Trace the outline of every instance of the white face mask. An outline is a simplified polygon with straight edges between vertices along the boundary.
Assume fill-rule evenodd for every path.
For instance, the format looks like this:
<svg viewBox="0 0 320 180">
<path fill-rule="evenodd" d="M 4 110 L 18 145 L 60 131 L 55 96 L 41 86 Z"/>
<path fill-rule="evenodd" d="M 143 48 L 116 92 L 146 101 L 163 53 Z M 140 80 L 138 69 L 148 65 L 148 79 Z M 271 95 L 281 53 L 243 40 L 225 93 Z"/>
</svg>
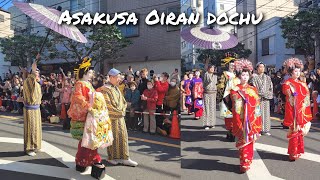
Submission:
<svg viewBox="0 0 320 180">
<path fill-rule="evenodd" d="M 130 88 L 133 92 L 136 88 L 135 86 L 131 86 Z"/>
<path fill-rule="evenodd" d="M 171 87 L 172 86 L 176 86 L 176 82 L 170 82 Z"/>
<path fill-rule="evenodd" d="M 147 85 L 147 86 L 149 90 L 153 88 L 153 86 L 151 85 Z"/>
</svg>

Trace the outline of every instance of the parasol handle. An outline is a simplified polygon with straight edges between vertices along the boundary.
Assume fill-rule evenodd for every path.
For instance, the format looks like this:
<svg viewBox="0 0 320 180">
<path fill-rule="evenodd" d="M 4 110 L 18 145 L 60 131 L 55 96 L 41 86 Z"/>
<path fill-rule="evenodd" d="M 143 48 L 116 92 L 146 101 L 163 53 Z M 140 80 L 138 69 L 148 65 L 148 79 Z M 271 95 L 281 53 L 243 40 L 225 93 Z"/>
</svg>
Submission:
<svg viewBox="0 0 320 180">
<path fill-rule="evenodd" d="M 50 31 L 48 31 L 44 41 L 43 42 L 39 51 L 38 54 L 41 54 L 43 50 L 43 48 L 46 42 L 51 31 L 51 29 L 48 30 Z M 35 61 L 37 62 L 40 60 L 38 59 Z"/>
</svg>

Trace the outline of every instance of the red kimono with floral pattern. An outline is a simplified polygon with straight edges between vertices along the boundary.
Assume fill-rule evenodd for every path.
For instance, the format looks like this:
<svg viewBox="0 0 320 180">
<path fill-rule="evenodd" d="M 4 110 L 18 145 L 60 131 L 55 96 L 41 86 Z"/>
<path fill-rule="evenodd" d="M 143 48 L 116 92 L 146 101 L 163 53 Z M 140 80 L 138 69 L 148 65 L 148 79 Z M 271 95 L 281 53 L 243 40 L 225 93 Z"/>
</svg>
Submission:
<svg viewBox="0 0 320 180">
<path fill-rule="evenodd" d="M 68 110 L 68 114 L 71 118 L 71 127 L 70 131 L 73 137 L 79 140 L 80 140 L 78 144 L 78 149 L 75 160 L 77 165 L 84 167 L 90 166 L 94 164 L 95 163 L 99 163 L 101 162 L 101 158 L 97 151 L 97 148 L 96 150 L 92 150 L 81 146 L 82 142 L 83 129 L 84 127 L 87 116 L 88 110 L 91 106 L 90 102 L 89 101 L 89 94 L 90 92 L 94 92 L 94 88 L 92 87 L 91 83 L 83 81 L 79 81 L 77 82 L 76 82 L 74 91 L 72 95 L 71 100 L 70 109 Z"/>
<path fill-rule="evenodd" d="M 240 163 L 241 168 L 248 169 L 252 162 L 253 156 L 253 144 L 257 139 L 260 135 L 261 127 L 262 129 L 261 122 L 261 117 L 260 102 L 257 90 L 255 87 L 248 85 L 237 85 L 231 92 L 232 103 L 233 119 L 233 123 L 232 134 L 237 138 L 236 147 L 239 149 Z"/>
<path fill-rule="evenodd" d="M 303 152 L 304 154 L 304 143 L 303 138 L 302 129 L 305 125 L 307 123 L 312 120 L 312 116 L 310 104 L 310 95 L 309 90 L 306 83 L 290 78 L 284 82 L 282 86 L 282 92 L 286 95 L 285 112 L 285 117 L 283 123 L 284 125 L 289 127 L 289 131 L 286 137 L 289 139 L 288 150 L 289 158 L 292 160 L 298 159 Z"/>
</svg>

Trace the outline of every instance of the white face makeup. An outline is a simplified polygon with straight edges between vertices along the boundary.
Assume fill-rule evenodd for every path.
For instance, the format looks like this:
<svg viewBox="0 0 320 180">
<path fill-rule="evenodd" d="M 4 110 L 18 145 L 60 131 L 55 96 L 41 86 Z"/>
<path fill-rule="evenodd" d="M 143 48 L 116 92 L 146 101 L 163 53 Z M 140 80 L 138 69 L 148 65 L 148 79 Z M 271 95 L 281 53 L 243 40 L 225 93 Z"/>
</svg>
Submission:
<svg viewBox="0 0 320 180">
<path fill-rule="evenodd" d="M 300 68 L 295 68 L 292 73 L 292 75 L 291 75 L 293 79 L 296 79 L 300 77 L 301 73 L 301 72 Z"/>
<path fill-rule="evenodd" d="M 89 80 L 93 78 L 94 71 L 93 70 L 89 70 L 83 77 L 84 79 Z"/>
<path fill-rule="evenodd" d="M 249 72 L 242 72 L 240 78 L 241 84 L 247 84 L 249 80 L 250 76 L 249 77 Z"/>
<path fill-rule="evenodd" d="M 234 72 L 234 63 L 229 63 L 229 70 L 230 72 Z"/>
</svg>

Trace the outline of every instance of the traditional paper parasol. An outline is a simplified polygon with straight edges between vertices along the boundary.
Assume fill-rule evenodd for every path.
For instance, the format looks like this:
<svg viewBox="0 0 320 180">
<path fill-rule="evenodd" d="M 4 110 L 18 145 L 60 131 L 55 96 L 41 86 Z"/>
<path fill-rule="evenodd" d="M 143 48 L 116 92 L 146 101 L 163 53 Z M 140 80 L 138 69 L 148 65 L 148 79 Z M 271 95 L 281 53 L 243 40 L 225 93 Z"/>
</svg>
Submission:
<svg viewBox="0 0 320 180">
<path fill-rule="evenodd" d="M 82 43 L 87 43 L 87 39 L 84 36 L 79 30 L 78 28 L 72 25 L 63 24 L 59 25 L 58 23 L 61 13 L 61 8 L 59 5 L 58 10 L 46 7 L 45 6 L 31 3 L 14 2 L 13 4 L 24 13 L 29 16 L 34 20 L 47 27 L 50 29 L 47 34 L 45 39 L 39 51 L 39 54 L 41 54 L 44 45 L 51 31 L 52 30 L 66 37 Z"/>
<path fill-rule="evenodd" d="M 181 32 L 181 37 L 186 41 L 193 44 L 194 45 L 207 49 L 213 49 L 220 50 L 229 49 L 235 47 L 238 43 L 238 42 L 237 38 L 233 35 L 215 28 L 207 27 L 190 27 L 183 29 Z"/>
</svg>

